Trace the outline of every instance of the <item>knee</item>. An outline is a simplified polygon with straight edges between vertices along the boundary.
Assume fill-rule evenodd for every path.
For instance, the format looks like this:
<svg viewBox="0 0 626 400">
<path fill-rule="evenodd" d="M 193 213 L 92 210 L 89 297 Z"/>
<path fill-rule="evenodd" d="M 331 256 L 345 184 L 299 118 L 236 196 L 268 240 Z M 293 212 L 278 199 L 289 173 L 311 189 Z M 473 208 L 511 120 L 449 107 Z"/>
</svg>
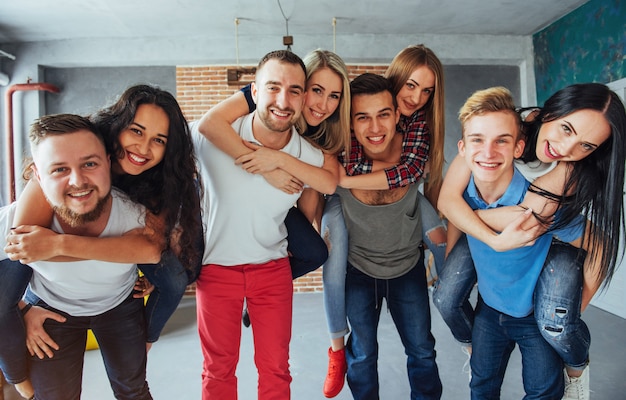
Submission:
<svg viewBox="0 0 626 400">
<path fill-rule="evenodd" d="M 446 294 L 445 285 L 441 285 L 441 281 L 436 281 L 433 292 L 433 302 L 435 306 L 439 311 L 443 318 L 444 318 L 452 313 L 453 303 L 450 301 L 451 297 L 449 293 Z"/>
<path fill-rule="evenodd" d="M 447 239 L 447 234 L 445 229 L 443 226 L 439 225 L 425 232 L 425 238 L 427 242 L 435 246 L 440 247 L 445 247 Z"/>
</svg>

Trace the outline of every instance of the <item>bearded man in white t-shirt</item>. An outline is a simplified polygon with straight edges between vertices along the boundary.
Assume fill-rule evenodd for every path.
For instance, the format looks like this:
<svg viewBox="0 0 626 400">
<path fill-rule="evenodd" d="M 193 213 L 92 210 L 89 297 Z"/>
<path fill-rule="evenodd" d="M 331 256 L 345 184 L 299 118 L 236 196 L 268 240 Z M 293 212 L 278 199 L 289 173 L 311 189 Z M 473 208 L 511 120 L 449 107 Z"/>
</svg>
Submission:
<svg viewBox="0 0 626 400">
<path fill-rule="evenodd" d="M 112 389 L 117 399 L 152 399 L 146 380 L 146 340 L 143 299 L 132 295 L 138 273 L 136 264 L 83 260 L 55 261 L 40 261 L 29 263 L 34 271 L 26 298 L 37 306 L 62 316 L 65 320 L 47 319 L 44 325 L 45 331 L 58 346 L 51 357 L 33 357 L 30 374 L 37 399 L 80 400 L 83 361 L 87 330 L 92 329 L 98 341 Z M 103 138 L 87 118 L 70 114 L 60 114 L 41 117 L 32 124 L 30 134 L 33 173 L 54 211 L 51 229 L 55 232 L 80 236 L 102 237 L 119 236 L 145 225 L 145 209 L 129 200 L 123 193 L 111 187 L 110 161 Z M 27 336 L 33 346 L 42 346 L 33 335 Z M 27 314 L 31 304 L 22 307 L 22 313 Z"/>
</svg>

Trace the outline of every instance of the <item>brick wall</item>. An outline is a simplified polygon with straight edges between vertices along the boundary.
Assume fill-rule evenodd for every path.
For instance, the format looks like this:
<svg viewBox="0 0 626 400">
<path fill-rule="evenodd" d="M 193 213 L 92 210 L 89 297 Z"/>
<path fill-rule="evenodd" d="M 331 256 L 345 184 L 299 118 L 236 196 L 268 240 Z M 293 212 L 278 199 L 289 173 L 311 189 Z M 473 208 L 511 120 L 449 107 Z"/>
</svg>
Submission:
<svg viewBox="0 0 626 400">
<path fill-rule="evenodd" d="M 241 88 L 242 85 L 227 85 L 227 69 L 236 66 L 178 66 L 176 70 L 176 80 L 177 86 L 176 97 L 186 117 L 190 121 L 197 120 L 209 109 L 216 104 L 225 99 Z M 322 291 L 322 270 L 321 268 L 294 281 L 294 292 L 317 292 Z M 383 74 L 386 69 L 387 65 L 347 65 L 350 79 L 367 72 Z M 187 290 L 187 294 L 195 294 L 195 288 L 192 284 Z"/>
</svg>

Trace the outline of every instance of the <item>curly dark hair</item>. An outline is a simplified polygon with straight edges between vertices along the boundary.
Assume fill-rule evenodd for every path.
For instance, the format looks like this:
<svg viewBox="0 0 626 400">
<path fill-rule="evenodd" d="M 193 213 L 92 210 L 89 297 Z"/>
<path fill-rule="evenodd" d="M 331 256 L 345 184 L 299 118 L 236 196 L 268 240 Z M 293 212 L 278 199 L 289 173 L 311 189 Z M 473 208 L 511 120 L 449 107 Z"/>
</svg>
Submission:
<svg viewBox="0 0 626 400">
<path fill-rule="evenodd" d="M 143 104 L 152 104 L 162 108 L 169 118 L 169 134 L 163 160 L 156 166 L 138 175 L 125 174 L 113 177 L 113 184 L 128 194 L 131 199 L 143 205 L 155 215 L 163 216 L 165 223 L 166 250 L 170 248 L 170 237 L 173 229 L 178 225 L 182 231 L 177 243 L 181 250 L 178 258 L 186 268 L 192 269 L 197 266 L 202 256 L 197 245 L 202 233 L 201 213 L 199 193 L 202 193 L 202 184 L 196 168 L 196 163 L 190 131 L 186 120 L 174 96 L 168 92 L 150 85 L 136 85 L 127 89 L 115 103 L 91 116 L 92 121 L 103 134 L 111 149 L 114 163 L 125 155 L 119 143 L 119 136 L 133 121 L 138 108 Z"/>
</svg>

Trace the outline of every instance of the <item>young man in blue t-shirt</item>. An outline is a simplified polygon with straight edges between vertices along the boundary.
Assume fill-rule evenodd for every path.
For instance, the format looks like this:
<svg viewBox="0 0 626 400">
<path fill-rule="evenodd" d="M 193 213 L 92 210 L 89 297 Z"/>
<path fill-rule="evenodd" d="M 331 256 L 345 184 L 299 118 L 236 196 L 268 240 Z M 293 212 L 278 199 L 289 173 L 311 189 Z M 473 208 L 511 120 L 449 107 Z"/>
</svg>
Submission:
<svg viewBox="0 0 626 400">
<path fill-rule="evenodd" d="M 471 359 L 472 377 L 470 386 L 473 399 L 486 399 L 499 398 L 502 382 L 510 354 L 517 343 L 522 355 L 524 389 L 529 398 L 561 399 L 563 392 L 562 360 L 542 336 L 533 315 L 533 293 L 554 235 L 567 242 L 577 239 L 582 235 L 582 224 L 549 232 L 537 238 L 533 245 L 503 252 L 497 252 L 484 243 L 470 236 L 466 237 L 478 278 L 479 298 L 472 333 L 473 346 Z M 464 198 L 474 210 L 521 204 L 529 183 L 513 165 L 513 161 L 523 153 L 524 145 L 520 131 L 520 118 L 516 111 L 510 92 L 504 88 L 491 88 L 474 93 L 461 109 L 459 118 L 463 126 L 463 137 L 458 144 L 459 152 L 473 173 L 464 194 Z M 459 230 L 450 224 L 448 233 L 449 239 L 460 236 Z"/>
</svg>

